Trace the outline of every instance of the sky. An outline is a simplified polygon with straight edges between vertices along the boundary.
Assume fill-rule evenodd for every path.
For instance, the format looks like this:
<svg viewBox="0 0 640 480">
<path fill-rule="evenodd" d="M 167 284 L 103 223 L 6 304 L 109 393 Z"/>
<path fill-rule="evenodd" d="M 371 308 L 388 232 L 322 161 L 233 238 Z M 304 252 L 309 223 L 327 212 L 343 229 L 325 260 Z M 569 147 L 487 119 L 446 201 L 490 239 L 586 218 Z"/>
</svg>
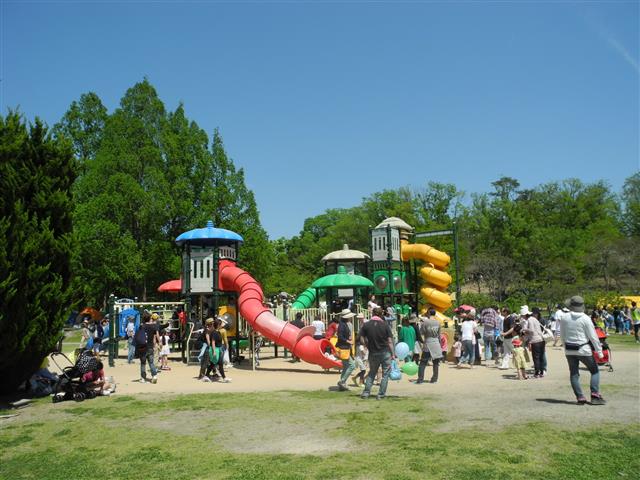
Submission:
<svg viewBox="0 0 640 480">
<path fill-rule="evenodd" d="M 605 180 L 618 193 L 626 178 L 640 170 L 640 2 L 400 1 L 228 1 L 0 1 L 0 108 L 3 114 L 17 106 L 30 122 L 37 116 L 53 126 L 81 94 L 95 91 L 111 113 L 127 89 L 146 76 L 170 111 L 183 102 L 187 115 L 210 134 L 219 127 L 228 154 L 245 172 L 247 186 L 254 192 L 264 227 L 272 239 L 299 234 L 305 220 L 332 208 L 350 208 L 374 192 L 401 187 L 424 188 L 430 181 L 454 184 L 468 194 L 491 191 L 491 183 L 502 176 L 515 177 L 524 188 L 575 177 L 587 182 Z"/>
</svg>

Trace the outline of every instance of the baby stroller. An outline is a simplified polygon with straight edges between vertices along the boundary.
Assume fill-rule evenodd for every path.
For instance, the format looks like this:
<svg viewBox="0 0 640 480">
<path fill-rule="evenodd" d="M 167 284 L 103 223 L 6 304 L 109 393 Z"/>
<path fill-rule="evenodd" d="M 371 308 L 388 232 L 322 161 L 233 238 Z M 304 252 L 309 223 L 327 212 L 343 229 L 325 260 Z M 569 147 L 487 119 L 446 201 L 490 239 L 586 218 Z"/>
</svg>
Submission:
<svg viewBox="0 0 640 480">
<path fill-rule="evenodd" d="M 81 401 L 93 398 L 97 395 L 95 391 L 82 381 L 82 376 L 86 373 L 96 369 L 98 365 L 98 359 L 89 351 L 85 351 L 80 354 L 75 364 L 63 353 L 59 351 L 52 354 L 51 358 L 61 372 L 59 379 L 55 386 L 52 399 L 53 403 L 69 400 Z M 63 357 L 70 366 L 60 367 L 56 357 Z"/>
<path fill-rule="evenodd" d="M 600 327 L 595 327 L 596 333 L 599 339 L 602 349 L 603 355 L 600 359 L 595 351 L 593 353 L 594 358 L 598 366 L 609 366 L 608 372 L 613 372 L 613 367 L 611 361 L 611 350 L 606 340 L 608 336 L 606 332 Z"/>
</svg>

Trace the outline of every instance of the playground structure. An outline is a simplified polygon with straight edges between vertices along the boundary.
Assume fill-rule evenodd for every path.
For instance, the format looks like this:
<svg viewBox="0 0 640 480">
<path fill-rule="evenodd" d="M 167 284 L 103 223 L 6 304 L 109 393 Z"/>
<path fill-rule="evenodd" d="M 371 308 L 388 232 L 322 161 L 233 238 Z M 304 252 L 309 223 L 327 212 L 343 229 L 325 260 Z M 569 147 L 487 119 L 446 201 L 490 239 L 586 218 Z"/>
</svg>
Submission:
<svg viewBox="0 0 640 480">
<path fill-rule="evenodd" d="M 341 363 L 325 355 L 325 351 L 336 352 L 328 340 L 313 340 L 313 329 L 308 327 L 301 329 L 276 317 L 264 303 L 264 296 L 261 286 L 251 275 L 236 265 L 236 260 L 243 238 L 235 232 L 215 227 L 210 220 L 205 227 L 185 232 L 176 238 L 176 243 L 183 248 L 182 261 L 182 292 L 185 297 L 186 311 L 190 314 L 193 296 L 198 296 L 201 300 L 205 296 L 210 297 L 210 303 L 206 306 L 210 315 L 221 315 L 220 304 L 226 301 L 227 317 L 235 317 L 230 327 L 238 332 L 232 339 L 238 352 L 240 346 L 238 313 L 256 331 L 265 337 L 290 351 L 297 357 L 309 363 L 317 364 L 324 368 L 340 367 Z M 188 344 L 182 348 L 192 350 Z"/>
<path fill-rule="evenodd" d="M 292 305 L 292 309 L 305 310 L 319 304 L 320 297 L 325 296 L 329 309 L 336 299 L 352 298 L 356 309 L 361 308 L 369 294 L 375 294 L 377 303 L 393 307 L 401 317 L 409 314 L 413 310 L 424 314 L 429 307 L 435 308 L 437 317 L 443 324 L 450 320 L 443 313 L 452 306 L 452 297 L 446 292 L 453 279 L 446 271 L 450 263 L 449 255 L 426 244 L 410 242 L 423 235 L 454 233 L 452 231 L 420 233 L 415 234 L 413 227 L 397 217 L 389 217 L 374 228 L 370 229 L 370 255 L 356 250 L 350 250 L 346 244 L 342 250 L 332 252 L 323 258 L 326 276 L 316 280 L 311 287 L 302 292 Z M 371 285 L 364 282 L 352 286 L 346 281 L 339 285 L 328 285 L 322 280 L 332 276 L 334 272 L 345 273 L 354 278 L 370 277 L 372 281 Z M 421 279 L 424 285 L 419 285 Z"/>
<path fill-rule="evenodd" d="M 175 241 L 182 249 L 182 281 L 174 281 L 168 289 L 175 292 L 180 285 L 183 301 L 170 304 L 183 306 L 187 321 L 180 333 L 182 360 L 194 364 L 197 353 L 195 324 L 209 316 L 222 316 L 228 323 L 229 340 L 235 347 L 236 361 L 240 346 L 249 342 L 239 337 L 244 330 L 242 322 L 246 322 L 258 333 L 289 351 L 298 358 L 326 369 L 342 366 L 335 358 L 335 348 L 328 339 L 313 339 L 314 327 L 298 328 L 287 321 L 286 309 L 280 320 L 265 304 L 262 288 L 250 274 L 237 266 L 236 261 L 243 238 L 235 232 L 215 227 L 210 220 L 205 227 L 192 230 L 179 235 Z M 441 313 L 451 306 L 451 298 L 446 291 L 452 279 L 445 271 L 451 260 L 448 255 L 425 244 L 409 243 L 414 237 L 413 228 L 400 219 L 391 216 L 370 231 L 371 255 L 344 247 L 323 257 L 326 275 L 318 279 L 296 299 L 290 308 L 307 312 L 307 322 L 311 311 L 319 312 L 319 296 L 325 296 L 329 307 L 352 298 L 352 309 L 361 312 L 370 292 L 382 299 L 380 303 L 389 306 L 393 305 L 401 318 L 419 307 L 418 291 L 422 298 L 422 313 L 432 305 L 439 313 L 439 318 L 443 323 L 449 319 Z M 117 351 L 117 338 L 110 352 L 110 365 Z M 118 327 L 112 326 L 112 335 L 123 328 L 121 318 Z M 418 278 L 427 283 L 418 289 Z M 121 309 L 133 306 L 128 304 L 117 307 Z"/>
</svg>

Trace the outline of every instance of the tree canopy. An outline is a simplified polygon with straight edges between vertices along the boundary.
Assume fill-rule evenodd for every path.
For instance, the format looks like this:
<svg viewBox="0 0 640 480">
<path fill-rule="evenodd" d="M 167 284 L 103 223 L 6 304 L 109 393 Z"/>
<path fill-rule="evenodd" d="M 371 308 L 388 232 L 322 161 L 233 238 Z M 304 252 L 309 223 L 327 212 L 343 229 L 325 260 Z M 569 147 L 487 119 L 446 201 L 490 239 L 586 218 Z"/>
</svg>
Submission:
<svg viewBox="0 0 640 480">
<path fill-rule="evenodd" d="M 71 302 L 71 259 L 73 250 L 72 221 L 73 206 L 71 189 L 75 176 L 75 165 L 71 147 L 68 143 L 52 137 L 45 126 L 38 120 L 28 128 L 19 113 L 11 112 L 5 117 L 0 116 L 0 235 L 3 240 L 0 244 L 0 329 L 0 393 L 11 391 L 35 371 L 58 339 Z"/>
<path fill-rule="evenodd" d="M 146 298 L 154 295 L 156 287 L 168 279 L 178 277 L 180 272 L 180 256 L 174 240 L 181 232 L 203 226 L 209 218 L 218 226 L 235 231 L 244 237 L 243 262 L 258 279 L 265 278 L 271 250 L 266 233 L 260 223 L 259 214 L 253 194 L 245 185 L 243 169 L 237 169 L 227 156 L 219 130 L 214 132 L 212 140 L 195 122 L 188 119 L 182 104 L 173 112 L 168 112 L 153 86 L 146 79 L 127 90 L 113 114 L 104 116 L 99 98 L 93 93 L 82 95 L 78 102 L 74 102 L 56 129 L 59 134 L 71 138 L 77 156 L 84 169 L 74 188 L 77 204 L 74 214 L 74 224 L 79 246 L 76 265 L 76 290 L 85 302 L 103 306 L 110 292 L 120 296 Z"/>
</svg>

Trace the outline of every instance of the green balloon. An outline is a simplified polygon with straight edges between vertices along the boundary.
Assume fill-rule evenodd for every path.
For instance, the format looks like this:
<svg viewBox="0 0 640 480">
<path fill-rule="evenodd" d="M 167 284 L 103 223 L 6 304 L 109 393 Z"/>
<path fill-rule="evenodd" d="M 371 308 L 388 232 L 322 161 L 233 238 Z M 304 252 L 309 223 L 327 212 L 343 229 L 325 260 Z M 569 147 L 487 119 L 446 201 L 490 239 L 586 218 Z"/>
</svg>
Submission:
<svg viewBox="0 0 640 480">
<path fill-rule="evenodd" d="M 411 361 L 412 362 L 405 362 L 401 369 L 403 373 L 407 374 L 405 375 L 411 376 L 416 375 L 418 372 L 418 366 L 415 362 Z"/>
</svg>

